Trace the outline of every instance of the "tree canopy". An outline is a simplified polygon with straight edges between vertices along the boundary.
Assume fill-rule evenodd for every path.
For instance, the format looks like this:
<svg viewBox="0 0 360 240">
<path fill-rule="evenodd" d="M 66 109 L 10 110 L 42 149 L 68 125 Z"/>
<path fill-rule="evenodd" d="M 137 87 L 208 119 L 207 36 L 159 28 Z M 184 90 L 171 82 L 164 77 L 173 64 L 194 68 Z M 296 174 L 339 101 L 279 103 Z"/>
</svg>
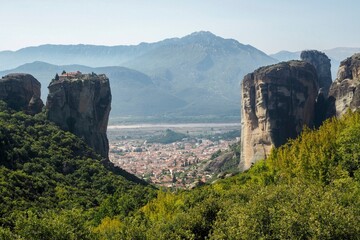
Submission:
<svg viewBox="0 0 360 240">
<path fill-rule="evenodd" d="M 247 171 L 225 179 L 190 190 L 178 190 L 174 192 L 164 189 L 159 190 L 130 181 L 123 175 L 113 171 L 100 162 L 100 158 L 81 140 L 69 132 L 65 132 L 46 120 L 43 113 L 33 116 L 7 109 L 4 103 L 0 101 L 0 239 L 296 239 L 359 239 L 360 232 L 360 113 L 348 113 L 340 119 L 329 119 L 317 130 L 306 129 L 297 139 L 291 140 L 283 146 L 273 150 L 268 159 L 255 164 Z"/>
</svg>

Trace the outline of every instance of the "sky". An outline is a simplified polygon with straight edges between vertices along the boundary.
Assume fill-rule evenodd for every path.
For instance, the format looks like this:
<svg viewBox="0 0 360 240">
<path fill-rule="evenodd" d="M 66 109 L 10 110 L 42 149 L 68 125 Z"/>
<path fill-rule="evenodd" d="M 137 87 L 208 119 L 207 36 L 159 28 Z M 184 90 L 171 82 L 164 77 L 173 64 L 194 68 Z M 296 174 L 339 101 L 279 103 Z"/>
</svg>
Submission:
<svg viewBox="0 0 360 240">
<path fill-rule="evenodd" d="M 37 46 L 43 44 L 80 44 L 111 45 L 134 45 L 144 42 L 154 42 L 173 37 L 182 37 L 196 31 L 209 31 L 224 38 L 232 38 L 244 44 L 249 44 L 269 54 L 283 50 L 296 51 L 307 49 L 314 49 L 323 50 L 338 47 L 360 47 L 360 23 L 359 18 L 360 0 L 216 0 L 10 0 L 0 0 L 0 50 L 16 50 L 30 46 Z"/>
</svg>

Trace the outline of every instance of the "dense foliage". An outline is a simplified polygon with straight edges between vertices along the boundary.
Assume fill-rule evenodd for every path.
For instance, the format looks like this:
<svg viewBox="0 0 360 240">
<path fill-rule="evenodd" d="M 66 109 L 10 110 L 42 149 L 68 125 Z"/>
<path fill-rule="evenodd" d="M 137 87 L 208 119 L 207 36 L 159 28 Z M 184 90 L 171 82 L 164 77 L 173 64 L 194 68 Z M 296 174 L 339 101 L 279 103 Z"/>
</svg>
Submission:
<svg viewBox="0 0 360 240">
<path fill-rule="evenodd" d="M 45 120 L 42 114 L 33 117 L 18 113 L 11 112 L 1 105 L 0 120 L 0 190 L 0 239 L 214 239 L 360 239 L 360 113 L 349 113 L 341 119 L 332 119 L 325 122 L 317 131 L 305 130 L 300 137 L 273 151 L 267 160 L 258 162 L 248 171 L 226 179 L 188 191 L 183 189 L 176 192 L 159 190 L 155 199 L 153 189 L 129 181 L 105 167 L 94 153 L 80 140 L 70 133 L 64 132 Z"/>
<path fill-rule="evenodd" d="M 119 239 L 276 239 L 360 239 L 360 113 L 349 113 L 340 120 L 331 119 L 316 131 L 305 130 L 299 138 L 273 151 L 268 159 L 255 164 L 249 171 L 213 184 L 189 191 L 181 191 L 176 193 L 166 192 L 159 192 L 158 197 L 143 207 L 134 215 L 123 220 L 119 225 L 115 234 Z M 100 226 L 102 236 L 108 232 L 105 220 Z"/>
<path fill-rule="evenodd" d="M 0 239 L 14 239 L 18 238 L 31 239 L 80 239 L 95 238 L 90 228 L 100 223 L 102 218 L 109 216 L 125 217 L 133 211 L 143 205 L 154 196 L 155 189 L 128 181 L 124 176 L 129 177 L 129 174 L 120 175 L 118 171 L 111 169 L 101 162 L 101 158 L 92 151 L 86 144 L 71 133 L 62 131 L 56 126 L 45 119 L 44 114 L 39 114 L 34 117 L 7 109 L 4 103 L 0 101 Z"/>
</svg>

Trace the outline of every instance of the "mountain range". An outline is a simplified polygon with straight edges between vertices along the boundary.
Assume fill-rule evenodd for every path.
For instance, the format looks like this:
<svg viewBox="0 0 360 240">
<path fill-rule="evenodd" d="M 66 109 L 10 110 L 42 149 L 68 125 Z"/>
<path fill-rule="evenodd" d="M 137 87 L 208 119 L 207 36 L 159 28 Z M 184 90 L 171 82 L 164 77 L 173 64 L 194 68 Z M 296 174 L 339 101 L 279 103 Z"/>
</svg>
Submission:
<svg viewBox="0 0 360 240">
<path fill-rule="evenodd" d="M 46 45 L 25 48 L 14 52 L 8 51 L 0 52 L 1 75 L 13 72 L 23 72 L 30 73 L 42 83 L 43 88 L 42 95 L 44 100 L 47 94 L 46 87 L 57 72 L 77 70 L 87 72 L 105 73 L 110 79 L 114 103 L 112 109 L 111 117 L 124 116 L 232 116 L 239 116 L 240 93 L 239 85 L 244 75 L 260 66 L 278 62 L 263 52 L 249 45 L 242 44 L 232 39 L 225 39 L 208 32 L 197 32 L 181 38 L 173 38 L 154 43 L 144 43 L 134 46 L 118 46 L 68 45 Z"/>
<path fill-rule="evenodd" d="M 30 73 L 42 83 L 42 97 L 45 101 L 47 94 L 47 87 L 55 74 L 64 71 L 75 71 L 104 73 L 109 77 L 112 90 L 113 102 L 110 118 L 155 116 L 160 118 L 207 117 L 215 117 L 221 118 L 229 116 L 239 120 L 240 112 L 240 83 L 244 75 L 261 66 L 267 65 L 290 59 L 298 59 L 300 52 L 289 52 L 283 51 L 270 56 L 250 45 L 244 45 L 233 39 L 225 39 L 208 32 L 200 31 L 181 38 L 173 38 L 153 43 L 142 43 L 137 45 L 121 46 L 73 45 L 45 45 L 24 48 L 17 51 L 0 51 L 0 75 L 16 72 Z M 338 63 L 343 59 L 359 49 L 340 48 L 327 51 L 332 60 L 334 69 L 337 69 Z"/>
</svg>

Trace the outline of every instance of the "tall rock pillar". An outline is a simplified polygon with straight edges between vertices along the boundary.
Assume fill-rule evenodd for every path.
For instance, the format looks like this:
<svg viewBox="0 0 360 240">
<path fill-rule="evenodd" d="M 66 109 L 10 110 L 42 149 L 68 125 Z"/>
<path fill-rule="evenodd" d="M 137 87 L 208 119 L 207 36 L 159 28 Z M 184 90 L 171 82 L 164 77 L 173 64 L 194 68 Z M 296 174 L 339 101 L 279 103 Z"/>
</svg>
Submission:
<svg viewBox="0 0 360 240">
<path fill-rule="evenodd" d="M 290 138 L 295 138 L 301 131 L 304 125 L 313 126 L 315 100 L 318 93 L 317 74 L 314 66 L 306 62 L 300 61 L 290 61 L 260 68 L 245 76 L 242 85 L 242 115 L 241 148 L 240 170 L 245 170 L 258 160 L 266 158 L 270 152 L 272 147 L 277 147 L 283 144 Z"/>
<path fill-rule="evenodd" d="M 87 74 L 81 74 L 79 71 L 74 73 L 66 73 L 60 76 L 58 80 L 52 80 L 49 86 L 49 93 L 46 106 L 48 119 L 56 123 L 62 129 L 73 133 L 83 139 L 91 147 L 104 158 L 108 158 L 109 145 L 106 133 L 111 105 L 111 94 L 109 80 L 105 75 Z"/>
<path fill-rule="evenodd" d="M 331 68 L 331 62 L 330 60 L 325 53 L 315 50 L 305 50 L 307 51 L 302 51 L 300 55 L 301 59 L 302 60 L 311 64 L 315 67 L 318 76 L 318 80 L 319 92 L 323 93 L 324 97 L 328 96 L 329 89 L 332 83 Z"/>
<path fill-rule="evenodd" d="M 318 95 L 316 100 L 315 111 L 315 116 L 314 123 L 316 127 L 319 127 L 328 116 L 329 101 L 327 100 L 330 87 L 332 83 L 331 70 L 331 62 L 325 53 L 315 50 L 305 50 L 307 51 L 302 51 L 300 56 L 302 60 L 307 62 L 311 64 L 315 67 L 318 77 L 318 82 L 319 90 Z"/>
</svg>

